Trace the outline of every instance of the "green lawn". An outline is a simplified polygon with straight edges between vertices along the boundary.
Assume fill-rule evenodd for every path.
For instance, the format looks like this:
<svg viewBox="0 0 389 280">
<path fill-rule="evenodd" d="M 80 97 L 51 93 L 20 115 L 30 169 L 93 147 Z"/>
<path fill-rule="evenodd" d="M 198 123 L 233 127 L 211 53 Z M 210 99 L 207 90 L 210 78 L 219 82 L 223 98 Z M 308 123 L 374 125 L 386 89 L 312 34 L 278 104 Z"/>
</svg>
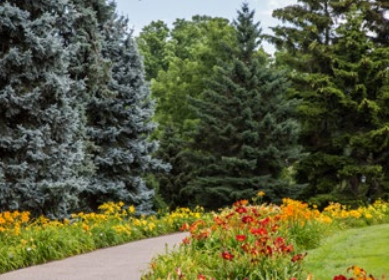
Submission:
<svg viewBox="0 0 389 280">
<path fill-rule="evenodd" d="M 346 274 L 346 269 L 353 265 L 359 266 L 366 270 L 368 274 L 372 274 L 379 279 L 384 274 L 389 277 L 389 224 L 385 224 L 355 229 L 346 230 L 338 233 L 324 240 L 319 248 L 309 251 L 305 261 L 306 264 L 305 269 L 307 273 L 313 273 L 315 280 L 330 280 L 336 275 L 342 274 L 346 276 L 351 274 Z"/>
</svg>

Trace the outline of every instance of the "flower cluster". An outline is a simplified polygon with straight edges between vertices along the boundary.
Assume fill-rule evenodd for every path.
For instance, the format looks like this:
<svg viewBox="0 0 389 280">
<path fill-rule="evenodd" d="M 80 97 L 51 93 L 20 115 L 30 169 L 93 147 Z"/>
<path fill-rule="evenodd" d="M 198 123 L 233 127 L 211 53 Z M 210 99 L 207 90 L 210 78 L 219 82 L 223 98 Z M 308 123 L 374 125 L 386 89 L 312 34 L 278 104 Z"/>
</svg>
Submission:
<svg viewBox="0 0 389 280">
<path fill-rule="evenodd" d="M 349 220 L 353 221 L 358 220 L 364 220 L 366 224 L 376 224 L 381 223 L 388 222 L 389 212 L 389 208 L 388 203 L 386 203 L 381 200 L 377 200 L 372 204 L 368 206 L 362 206 L 355 209 L 350 209 L 346 206 L 338 203 L 332 203 L 324 209 L 322 213 L 332 219 L 338 220 L 342 220 L 346 221 Z"/>
<path fill-rule="evenodd" d="M 348 273 L 352 272 L 353 276 L 349 278 L 343 275 L 338 275 L 333 278 L 333 280 L 377 280 L 379 279 L 370 274 L 368 275 L 366 271 L 362 268 L 357 266 L 352 266 L 347 269 L 347 273 Z M 382 280 L 386 280 L 385 276 L 382 276 Z"/>
<path fill-rule="evenodd" d="M 172 273 L 180 279 L 260 279 L 268 276 L 270 272 L 273 279 L 276 275 L 287 273 L 290 277 L 302 274 L 301 263 L 306 254 L 296 254 L 293 244 L 288 239 L 286 233 L 287 229 L 280 222 L 279 208 L 267 205 L 249 205 L 248 200 L 239 200 L 231 208 L 227 208 L 218 213 L 214 213 L 211 220 L 200 219 L 191 224 L 185 223 L 180 229 L 184 231 L 188 231 L 190 235 L 182 241 L 180 255 L 186 256 L 188 265 L 177 266 Z M 154 262 L 151 267 L 152 271 L 145 279 L 156 279 L 161 267 Z M 193 271 L 193 267 L 199 268 Z M 222 271 L 220 265 L 224 266 Z"/>
<path fill-rule="evenodd" d="M 15 235 L 19 235 L 20 233 L 21 228 L 25 225 L 30 221 L 30 213 L 26 211 L 22 212 L 16 211 L 12 212 L 6 211 L 7 212 L 0 213 L 0 233 Z"/>
<path fill-rule="evenodd" d="M 151 270 L 141 279 L 200 279 L 204 280 L 219 279 L 302 279 L 302 265 L 307 254 L 305 249 L 317 247 L 324 235 L 333 233 L 345 226 L 354 225 L 350 221 L 372 219 L 383 222 L 389 217 L 389 208 L 387 203 L 379 201 L 369 206 L 356 209 L 352 209 L 336 204 L 332 204 L 321 213 L 315 205 L 311 206 L 307 203 L 290 199 L 284 199 L 282 205 L 262 204 L 256 204 L 265 194 L 261 191 L 253 200 L 253 205 L 247 200 L 239 200 L 231 206 L 213 214 L 212 220 L 203 216 L 193 223 L 184 223 L 181 227 L 182 231 L 188 232 L 188 236 L 182 240 L 181 246 L 175 251 L 154 259 L 151 265 Z M 359 272 L 356 266 L 351 268 L 354 273 L 353 278 L 343 278 L 339 275 L 335 280 L 376 280 L 376 278 Z M 310 274 L 306 280 L 312 280 L 314 275 Z"/>
</svg>

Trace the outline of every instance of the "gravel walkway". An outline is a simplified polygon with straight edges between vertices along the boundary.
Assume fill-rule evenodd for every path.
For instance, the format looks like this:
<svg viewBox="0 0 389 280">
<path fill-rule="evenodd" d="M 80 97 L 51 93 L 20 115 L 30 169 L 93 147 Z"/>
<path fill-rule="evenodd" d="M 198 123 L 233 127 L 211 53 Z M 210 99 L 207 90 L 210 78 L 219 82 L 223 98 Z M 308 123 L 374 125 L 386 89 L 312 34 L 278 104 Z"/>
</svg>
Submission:
<svg viewBox="0 0 389 280">
<path fill-rule="evenodd" d="M 188 236 L 187 232 L 169 235 L 141 240 L 128 243 L 123 245 L 102 249 L 62 260 L 34 266 L 6 273 L 0 275 L 0 280 L 140 280 L 141 272 L 148 269 L 148 265 L 153 257 L 166 252 L 166 245 L 170 249 L 174 248 L 174 245 L 180 243 L 184 237 Z"/>
</svg>

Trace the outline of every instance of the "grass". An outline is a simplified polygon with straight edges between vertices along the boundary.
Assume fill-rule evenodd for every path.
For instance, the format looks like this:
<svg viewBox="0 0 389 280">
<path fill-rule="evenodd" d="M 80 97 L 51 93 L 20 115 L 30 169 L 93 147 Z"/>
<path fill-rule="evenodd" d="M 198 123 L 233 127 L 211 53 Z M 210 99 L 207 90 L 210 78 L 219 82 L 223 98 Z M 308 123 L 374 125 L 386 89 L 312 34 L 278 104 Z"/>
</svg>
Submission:
<svg viewBox="0 0 389 280">
<path fill-rule="evenodd" d="M 309 251 L 304 263 L 305 271 L 314 275 L 314 280 L 320 280 L 331 279 L 336 275 L 342 274 L 346 275 L 346 269 L 354 265 L 361 267 L 379 279 L 383 274 L 389 277 L 389 224 L 378 225 L 361 228 L 345 230 L 338 233 L 325 239 L 320 247 Z"/>
</svg>

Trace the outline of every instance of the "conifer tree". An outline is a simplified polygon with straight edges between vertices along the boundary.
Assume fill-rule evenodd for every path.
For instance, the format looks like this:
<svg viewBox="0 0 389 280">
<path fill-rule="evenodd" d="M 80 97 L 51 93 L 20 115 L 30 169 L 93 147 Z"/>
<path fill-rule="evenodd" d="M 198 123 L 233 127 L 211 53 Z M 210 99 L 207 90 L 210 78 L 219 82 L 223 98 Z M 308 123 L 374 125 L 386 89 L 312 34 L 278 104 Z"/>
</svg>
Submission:
<svg viewBox="0 0 389 280">
<path fill-rule="evenodd" d="M 38 3 L 27 1 L 8 1 L 0 3 L 0 72 L 0 207 L 2 211 L 8 209 L 28 210 L 35 214 L 42 214 L 58 217 L 64 216 L 78 207 L 78 195 L 86 185 L 77 175 L 84 157 L 82 140 L 77 137 L 80 124 L 79 112 L 75 108 L 76 103 L 71 90 L 76 82 L 69 79 L 67 71 L 70 55 L 68 48 L 64 48 L 62 39 L 59 35 L 57 11 L 50 1 L 42 1 Z M 56 4 L 66 5 L 62 0 Z"/>
<path fill-rule="evenodd" d="M 385 0 L 381 0 L 369 1 L 366 0 L 368 9 L 365 10 L 365 15 L 364 17 L 369 28 L 369 30 L 373 32 L 374 36 L 371 37 L 374 42 L 384 46 L 389 46 L 389 2 Z"/>
<path fill-rule="evenodd" d="M 151 122 L 154 110 L 148 85 L 145 80 L 142 60 L 138 52 L 136 44 L 131 34 L 127 32 L 127 19 L 114 17 L 106 23 L 103 30 L 104 40 L 102 47 L 103 56 L 112 63 L 112 80 L 108 85 L 108 89 L 114 94 L 106 97 L 94 97 L 90 103 L 90 109 L 91 139 L 98 148 L 94 153 L 93 158 L 96 168 L 96 174 L 93 178 L 91 187 L 87 191 L 90 204 L 96 203 L 95 207 L 99 204 L 110 200 L 121 201 L 137 205 L 139 211 L 144 213 L 150 211 L 152 206 L 153 191 L 147 187 L 142 176 L 154 170 L 167 168 L 161 162 L 150 155 L 157 149 L 157 141 L 149 142 L 148 138 L 155 128 L 155 124 Z"/>
<path fill-rule="evenodd" d="M 301 156 L 301 149 L 296 143 L 299 133 L 299 125 L 293 117 L 296 100 L 287 100 L 286 96 L 289 83 L 284 73 L 279 72 L 267 66 L 265 55 L 259 49 L 261 38 L 261 31 L 258 23 L 254 23 L 254 11 L 250 11 L 247 3 L 243 5 L 234 24 L 238 43 L 236 47 L 232 49 L 232 61 L 221 63 L 217 73 L 210 82 L 202 98 L 193 101 L 199 120 L 198 127 L 189 146 L 189 151 L 183 155 L 192 166 L 194 179 L 181 191 L 189 197 L 194 196 L 193 204 L 199 204 L 215 209 L 229 204 L 239 199 L 248 198 L 256 194 L 260 190 L 266 191 L 267 197 L 275 201 L 279 201 L 281 197 L 292 196 L 289 180 L 282 177 L 287 161 L 293 162 Z"/>
<path fill-rule="evenodd" d="M 169 172 L 157 172 L 156 177 L 159 188 L 159 194 L 168 206 L 172 209 L 189 205 L 191 201 L 190 197 L 184 195 L 179 191 L 190 181 L 192 170 L 190 165 L 181 155 L 185 148 L 185 140 L 181 139 L 178 134 L 173 127 L 166 127 L 159 140 L 160 145 L 159 149 L 155 152 L 156 157 L 160 158 L 169 163 L 171 167 Z"/>
<path fill-rule="evenodd" d="M 333 138 L 334 146 L 343 149 L 341 155 L 347 158 L 344 165 L 338 167 L 337 175 L 348 185 L 356 198 L 363 196 L 371 198 L 376 198 L 389 191 L 388 171 L 389 149 L 388 141 L 389 133 L 389 116 L 387 112 L 389 88 L 389 48 L 377 45 L 369 36 L 364 20 L 368 7 L 357 2 L 348 8 L 344 15 L 346 20 L 336 29 L 337 41 L 333 46 L 333 67 L 334 73 L 331 79 L 339 91 L 339 106 L 342 113 L 342 119 L 340 119 L 341 131 Z M 362 175 L 367 178 L 361 182 Z M 349 51 L 344 52 L 345 48 Z"/>
<path fill-rule="evenodd" d="M 287 7 L 274 12 L 274 16 L 292 24 L 273 28 L 278 38 L 272 38 L 282 50 L 287 50 L 291 55 L 282 56 L 292 71 L 292 76 L 297 96 L 303 100 L 299 110 L 303 125 L 301 141 L 310 155 L 294 166 L 297 172 L 297 180 L 301 183 L 310 183 L 303 198 L 313 198 L 318 204 L 341 199 L 345 200 L 358 199 L 382 192 L 386 185 L 384 177 L 386 165 L 381 159 L 386 159 L 386 146 L 383 142 L 387 117 L 384 111 L 386 101 L 385 94 L 387 90 L 387 65 L 387 49 L 371 38 L 368 31 L 372 31 L 372 22 L 365 22 L 371 10 L 371 2 L 355 0 L 350 1 L 326 0 L 317 1 L 301 0 L 298 5 Z M 361 182 L 360 177 L 368 177 L 367 184 Z"/>
</svg>

